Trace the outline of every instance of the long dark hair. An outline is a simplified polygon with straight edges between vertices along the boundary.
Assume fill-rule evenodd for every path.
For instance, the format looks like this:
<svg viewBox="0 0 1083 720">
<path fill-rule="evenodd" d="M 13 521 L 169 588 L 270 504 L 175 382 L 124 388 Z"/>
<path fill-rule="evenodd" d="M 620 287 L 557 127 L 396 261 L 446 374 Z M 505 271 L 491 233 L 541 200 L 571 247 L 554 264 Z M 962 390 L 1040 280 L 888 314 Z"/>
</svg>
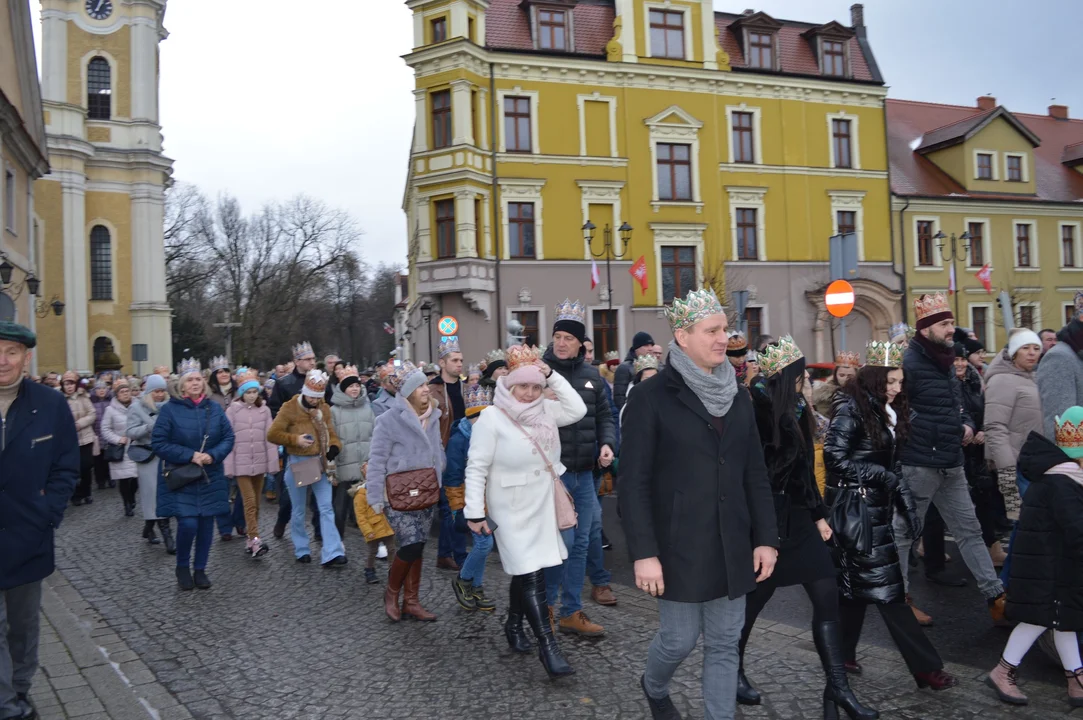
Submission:
<svg viewBox="0 0 1083 720">
<path fill-rule="evenodd" d="M 881 423 L 882 413 L 874 409 L 873 403 L 880 405 L 886 404 L 886 391 L 888 374 L 896 368 L 875 366 L 865 366 L 859 369 L 854 380 L 841 387 L 836 393 L 853 399 L 858 410 L 859 422 L 864 427 L 874 447 L 878 449 L 883 448 L 883 434 L 879 432 L 869 432 L 868 428 L 878 427 Z M 896 422 L 895 431 L 896 445 L 900 445 L 907 438 L 910 427 L 909 406 L 904 378 L 903 387 L 891 404 L 896 414 Z"/>
<path fill-rule="evenodd" d="M 813 410 L 807 403 L 804 411 L 799 419 L 797 412 L 799 401 L 803 401 L 796 388 L 797 379 L 804 379 L 807 362 L 802 358 L 784 368 L 779 372 L 766 379 L 765 388 L 771 404 L 772 420 L 772 445 L 779 448 L 782 443 L 782 426 L 790 420 L 801 429 L 806 442 L 811 442 L 814 437 Z"/>
<path fill-rule="evenodd" d="M 211 391 L 220 395 L 224 395 L 218 380 L 217 375 L 220 370 L 217 370 L 210 373 L 210 376 L 206 379 L 206 383 Z M 230 371 L 231 379 L 230 377 L 231 387 L 234 383 L 232 371 Z M 224 369 L 228 370 L 230 369 L 226 368 Z"/>
</svg>

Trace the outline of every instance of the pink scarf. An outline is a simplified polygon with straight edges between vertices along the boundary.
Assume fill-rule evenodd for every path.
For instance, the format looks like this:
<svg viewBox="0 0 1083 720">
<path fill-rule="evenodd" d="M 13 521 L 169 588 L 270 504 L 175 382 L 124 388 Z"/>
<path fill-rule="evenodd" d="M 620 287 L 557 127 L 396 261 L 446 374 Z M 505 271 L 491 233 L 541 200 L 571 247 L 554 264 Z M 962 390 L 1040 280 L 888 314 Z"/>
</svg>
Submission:
<svg viewBox="0 0 1083 720">
<path fill-rule="evenodd" d="M 522 403 L 515 399 L 506 384 L 507 376 L 498 378 L 494 398 L 494 406 L 503 410 L 514 420 L 526 428 L 548 456 L 555 447 L 559 448 L 559 439 L 558 430 L 552 417 L 546 411 L 544 394 L 530 404 Z"/>
<path fill-rule="evenodd" d="M 423 430 L 427 429 L 427 424 L 430 417 L 432 413 L 434 405 L 430 402 L 428 409 L 422 414 L 418 416 L 421 425 Z"/>
</svg>

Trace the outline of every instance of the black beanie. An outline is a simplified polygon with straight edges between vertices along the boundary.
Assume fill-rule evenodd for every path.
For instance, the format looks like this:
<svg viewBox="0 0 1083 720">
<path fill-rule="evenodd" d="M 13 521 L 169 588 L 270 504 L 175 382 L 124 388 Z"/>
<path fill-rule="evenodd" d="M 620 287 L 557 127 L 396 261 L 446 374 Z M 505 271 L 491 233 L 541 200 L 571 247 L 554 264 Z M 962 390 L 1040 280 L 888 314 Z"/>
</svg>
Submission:
<svg viewBox="0 0 1083 720">
<path fill-rule="evenodd" d="M 502 368 L 506 368 L 507 364 L 505 360 L 495 360 L 487 364 L 487 365 L 482 374 L 482 379 L 490 379 L 496 370 Z"/>
<path fill-rule="evenodd" d="M 340 382 L 339 387 L 341 391 L 345 392 L 348 387 L 355 383 L 360 384 L 361 382 L 360 378 L 355 375 L 349 375 Z"/>
<path fill-rule="evenodd" d="M 979 341 L 968 337 L 964 339 L 962 344 L 964 345 L 967 356 L 984 350 L 984 345 Z"/>
<path fill-rule="evenodd" d="M 654 345 L 655 343 L 651 335 L 646 332 L 641 331 L 636 333 L 633 339 L 631 350 L 633 353 L 641 347 Z"/>
<path fill-rule="evenodd" d="M 954 342 L 954 349 L 955 357 L 960 358 L 966 358 L 968 355 L 965 345 L 961 342 Z"/>
<path fill-rule="evenodd" d="M 581 343 L 585 342 L 586 338 L 586 328 L 584 324 L 578 321 L 564 319 L 566 320 L 558 320 L 553 327 L 553 333 L 560 332 L 565 332 L 572 335 Z"/>
</svg>

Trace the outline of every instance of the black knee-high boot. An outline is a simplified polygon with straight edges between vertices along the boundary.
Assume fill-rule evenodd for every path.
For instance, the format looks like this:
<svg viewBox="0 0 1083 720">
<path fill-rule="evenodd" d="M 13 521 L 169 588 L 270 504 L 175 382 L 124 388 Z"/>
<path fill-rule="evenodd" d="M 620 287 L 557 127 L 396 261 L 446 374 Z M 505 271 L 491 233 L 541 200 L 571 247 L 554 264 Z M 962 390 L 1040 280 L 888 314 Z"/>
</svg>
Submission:
<svg viewBox="0 0 1083 720">
<path fill-rule="evenodd" d="M 134 515 L 136 489 L 137 489 L 137 478 L 121 478 L 119 481 L 119 489 L 124 504 L 125 516 L 130 517 Z"/>
<path fill-rule="evenodd" d="M 522 599 L 524 613 L 539 644 L 539 657 L 551 679 L 571 675 L 575 672 L 564 657 L 555 638 L 549 621 L 545 587 L 544 572 L 540 570 L 522 577 Z"/>
<path fill-rule="evenodd" d="M 177 551 L 176 546 L 175 539 L 172 532 L 169 518 L 158 519 L 157 523 L 160 530 L 167 554 L 171 555 L 175 555 Z"/>
<path fill-rule="evenodd" d="M 504 626 L 506 638 L 512 650 L 518 653 L 528 653 L 532 651 L 532 646 L 523 628 L 523 591 L 522 586 L 523 576 L 513 576 L 511 581 L 509 597 L 509 614 Z"/>
<path fill-rule="evenodd" d="M 751 684 L 746 676 L 744 668 L 744 659 L 745 651 L 748 640 L 748 630 L 743 630 L 739 644 L 739 667 L 737 687 L 737 700 L 738 704 L 749 706 L 753 706 L 760 705 L 762 701 L 762 695 Z"/>
<path fill-rule="evenodd" d="M 814 622 L 812 627 L 814 639 L 825 673 L 827 681 L 823 696 L 824 720 L 838 720 L 838 708 L 842 708 L 852 720 L 876 720 L 880 717 L 877 711 L 863 706 L 857 699 L 848 684 L 848 680 L 844 665 L 845 655 L 840 622 L 835 621 Z"/>
<path fill-rule="evenodd" d="M 155 533 L 155 520 L 146 520 L 144 524 L 143 535 L 142 533 L 143 538 L 148 540 L 149 544 L 158 544 L 162 543 Z"/>
</svg>

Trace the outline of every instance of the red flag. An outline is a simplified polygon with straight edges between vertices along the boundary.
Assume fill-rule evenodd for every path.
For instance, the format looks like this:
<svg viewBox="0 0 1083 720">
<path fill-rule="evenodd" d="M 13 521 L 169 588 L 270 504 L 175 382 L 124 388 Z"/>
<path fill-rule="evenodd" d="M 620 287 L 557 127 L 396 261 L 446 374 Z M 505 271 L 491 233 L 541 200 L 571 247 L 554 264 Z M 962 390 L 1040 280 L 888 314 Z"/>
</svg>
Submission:
<svg viewBox="0 0 1083 720">
<path fill-rule="evenodd" d="M 956 286 L 956 279 L 955 266 L 953 262 L 949 268 L 949 283 L 948 294 L 949 296 L 955 293 L 957 289 Z"/>
<path fill-rule="evenodd" d="M 632 276 L 637 280 L 640 285 L 643 294 L 645 294 L 649 286 L 648 275 L 645 257 L 641 255 L 639 259 L 632 266 L 629 271 Z"/>
<path fill-rule="evenodd" d="M 992 294 L 991 281 L 991 270 L 989 265 L 987 262 L 975 275 L 978 280 L 979 280 L 986 290 L 988 294 Z"/>
<path fill-rule="evenodd" d="M 599 269 L 598 268 L 595 260 L 592 258 L 591 275 L 591 288 L 592 290 L 596 288 L 600 281 Z"/>
</svg>

